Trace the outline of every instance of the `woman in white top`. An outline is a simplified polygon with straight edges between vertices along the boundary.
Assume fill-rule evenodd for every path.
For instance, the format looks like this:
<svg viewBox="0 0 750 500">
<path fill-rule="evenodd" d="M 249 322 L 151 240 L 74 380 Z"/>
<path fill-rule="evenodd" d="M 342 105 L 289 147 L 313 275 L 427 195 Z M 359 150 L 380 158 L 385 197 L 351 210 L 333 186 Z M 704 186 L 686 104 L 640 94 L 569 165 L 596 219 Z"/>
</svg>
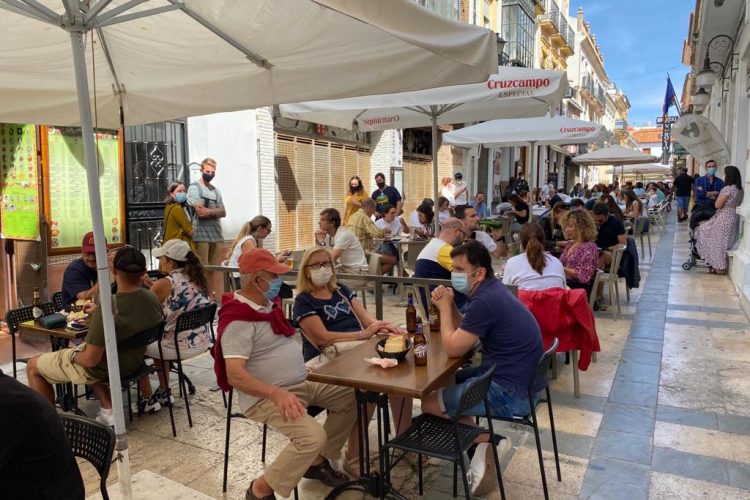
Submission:
<svg viewBox="0 0 750 500">
<path fill-rule="evenodd" d="M 229 267 L 239 267 L 238 260 L 241 254 L 253 248 L 262 248 L 264 239 L 270 235 L 272 228 L 272 224 L 270 219 L 262 215 L 258 215 L 244 224 L 237 236 L 226 256 Z M 287 258 L 287 253 L 278 257 L 279 262 L 285 262 Z M 239 273 L 234 273 L 233 276 L 239 281 Z"/>
<path fill-rule="evenodd" d="M 441 180 L 442 187 L 440 192 L 440 196 L 446 198 L 448 201 L 450 206 L 454 206 L 454 185 L 453 180 L 449 177 L 443 177 Z"/>
<path fill-rule="evenodd" d="M 452 216 L 450 205 L 451 203 L 449 199 L 441 195 L 438 200 L 438 208 L 439 206 L 438 216 L 440 224 L 442 224 L 446 220 Z"/>
<path fill-rule="evenodd" d="M 520 240 L 524 253 L 512 257 L 506 264 L 502 280 L 504 284 L 517 286 L 519 290 L 543 290 L 553 288 L 566 288 L 566 283 L 564 267 L 558 259 L 544 251 L 545 234 L 541 226 L 535 222 L 524 225 L 520 233 Z"/>
</svg>

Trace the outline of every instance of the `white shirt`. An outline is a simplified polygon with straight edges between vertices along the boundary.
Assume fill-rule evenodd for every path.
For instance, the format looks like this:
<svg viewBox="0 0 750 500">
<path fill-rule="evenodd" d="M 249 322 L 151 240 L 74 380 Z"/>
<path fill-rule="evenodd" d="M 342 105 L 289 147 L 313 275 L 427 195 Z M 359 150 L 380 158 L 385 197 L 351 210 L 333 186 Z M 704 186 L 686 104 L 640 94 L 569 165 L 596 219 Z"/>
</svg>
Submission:
<svg viewBox="0 0 750 500">
<path fill-rule="evenodd" d="M 453 185 L 453 189 L 454 197 L 453 195 L 455 205 L 468 205 L 468 185 L 463 181 L 455 181 Z M 466 188 L 461 194 L 455 195 L 456 192 L 463 188 Z"/>
<path fill-rule="evenodd" d="M 419 215 L 418 211 L 415 210 L 410 214 L 409 219 L 409 226 L 412 227 L 420 227 L 423 225 L 422 224 L 419 220 Z"/>
<path fill-rule="evenodd" d="M 448 210 L 442 210 L 438 212 L 438 218 L 440 223 L 442 224 L 446 220 L 451 217 L 450 211 Z"/>
<path fill-rule="evenodd" d="M 543 197 L 547 197 L 549 195 L 550 187 L 551 189 L 550 184 L 544 184 L 541 189 L 542 189 L 542 193 Z"/>
<path fill-rule="evenodd" d="M 330 248 L 343 250 L 338 259 L 337 269 L 341 267 L 351 270 L 355 269 L 360 270 L 367 270 L 369 267 L 365 254 L 360 242 L 351 231 L 343 227 L 339 227 L 334 237 L 326 235 L 326 243 Z"/>
<path fill-rule="evenodd" d="M 397 216 L 391 223 L 387 223 L 384 218 L 378 219 L 375 223 L 376 227 L 380 229 L 390 229 L 390 236 L 395 237 L 399 236 L 402 230 L 402 226 L 400 221 Z"/>
<path fill-rule="evenodd" d="M 520 290 L 543 290 L 553 288 L 566 288 L 566 282 L 564 268 L 560 260 L 554 257 L 549 254 L 545 253 L 546 264 L 542 275 L 536 272 L 530 265 L 526 254 L 522 253 L 509 259 L 505 267 L 502 280 L 505 285 L 517 285 Z"/>
<path fill-rule="evenodd" d="M 237 242 L 232 251 L 228 264 L 229 267 L 240 267 L 238 262 L 239 258 L 242 253 L 242 247 L 244 243 L 250 240 L 257 243 L 252 235 L 246 235 Z M 233 273 L 233 277 L 238 278 L 240 277 L 240 273 L 238 272 Z"/>
<path fill-rule="evenodd" d="M 497 244 L 489 234 L 481 230 L 475 230 L 475 240 L 479 242 L 491 253 L 495 251 L 497 247 Z"/>
<path fill-rule="evenodd" d="M 448 184 L 441 189 L 440 194 L 441 196 L 447 198 L 450 206 L 455 206 L 454 191 L 453 184 Z"/>
</svg>

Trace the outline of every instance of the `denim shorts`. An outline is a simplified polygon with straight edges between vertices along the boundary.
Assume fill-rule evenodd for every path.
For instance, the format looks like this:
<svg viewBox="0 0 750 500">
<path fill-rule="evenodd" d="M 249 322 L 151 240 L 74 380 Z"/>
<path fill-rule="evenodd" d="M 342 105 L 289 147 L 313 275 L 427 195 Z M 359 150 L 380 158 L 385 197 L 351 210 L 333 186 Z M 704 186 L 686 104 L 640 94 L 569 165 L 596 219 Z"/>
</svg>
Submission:
<svg viewBox="0 0 750 500">
<path fill-rule="evenodd" d="M 689 206 L 690 196 L 678 196 L 677 198 L 676 196 L 677 204 L 677 208 L 682 209 L 688 209 Z"/>
<path fill-rule="evenodd" d="M 507 418 L 517 416 L 524 416 L 530 413 L 529 401 L 527 395 L 519 394 L 502 387 L 493 381 L 490 385 L 488 393 L 488 398 L 490 405 L 490 412 L 494 416 Z M 486 368 L 480 367 L 459 370 L 456 374 L 456 384 L 438 390 L 438 401 L 442 411 L 452 417 L 457 411 L 461 396 L 467 384 L 480 377 Z M 476 416 L 485 416 L 485 410 L 484 403 L 482 402 L 477 405 L 466 410 L 463 415 Z"/>
</svg>

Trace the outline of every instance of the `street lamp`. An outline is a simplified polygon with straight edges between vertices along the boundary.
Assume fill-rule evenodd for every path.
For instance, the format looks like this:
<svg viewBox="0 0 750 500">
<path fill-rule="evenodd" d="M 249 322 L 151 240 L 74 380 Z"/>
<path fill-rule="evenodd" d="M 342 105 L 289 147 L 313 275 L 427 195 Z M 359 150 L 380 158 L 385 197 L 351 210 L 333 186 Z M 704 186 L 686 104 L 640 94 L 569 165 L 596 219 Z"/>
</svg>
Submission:
<svg viewBox="0 0 750 500">
<path fill-rule="evenodd" d="M 709 101 L 710 97 L 704 88 L 699 88 L 697 92 L 693 96 L 692 100 L 694 108 L 699 111 L 705 108 Z"/>
<path fill-rule="evenodd" d="M 716 75 L 710 67 L 711 62 L 709 56 L 707 48 L 703 67 L 700 73 L 696 76 L 695 81 L 696 85 L 702 89 L 712 88 L 716 82 Z"/>
<path fill-rule="evenodd" d="M 496 34 L 497 48 L 498 62 L 498 66 L 502 65 L 503 62 L 504 48 L 506 44 L 506 40 L 501 37 L 500 34 Z"/>
</svg>

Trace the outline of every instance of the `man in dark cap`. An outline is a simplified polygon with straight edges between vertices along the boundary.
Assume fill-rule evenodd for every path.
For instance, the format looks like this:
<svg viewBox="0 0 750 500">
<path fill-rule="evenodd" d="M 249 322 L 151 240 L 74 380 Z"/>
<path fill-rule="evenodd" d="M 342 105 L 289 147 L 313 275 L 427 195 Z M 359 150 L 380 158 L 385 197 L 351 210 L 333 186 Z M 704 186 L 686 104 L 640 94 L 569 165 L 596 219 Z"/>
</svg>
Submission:
<svg viewBox="0 0 750 500">
<path fill-rule="evenodd" d="M 102 314 L 100 308 L 95 308 L 92 314 L 87 335 L 84 342 L 78 346 L 44 354 L 30 359 L 27 370 L 29 385 L 54 404 L 54 392 L 52 384 L 69 383 L 90 385 L 102 404 L 96 420 L 107 425 L 114 425 L 111 397 L 106 383 L 108 375 Z M 163 319 L 161 305 L 155 295 L 142 287 L 142 277 L 146 271 L 146 259 L 140 251 L 129 246 L 118 249 L 113 260 L 113 272 L 118 291 L 113 299 L 113 311 L 117 341 L 120 342 L 140 332 L 155 326 Z M 133 372 L 141 364 L 146 347 L 118 352 L 121 375 Z"/>
</svg>

